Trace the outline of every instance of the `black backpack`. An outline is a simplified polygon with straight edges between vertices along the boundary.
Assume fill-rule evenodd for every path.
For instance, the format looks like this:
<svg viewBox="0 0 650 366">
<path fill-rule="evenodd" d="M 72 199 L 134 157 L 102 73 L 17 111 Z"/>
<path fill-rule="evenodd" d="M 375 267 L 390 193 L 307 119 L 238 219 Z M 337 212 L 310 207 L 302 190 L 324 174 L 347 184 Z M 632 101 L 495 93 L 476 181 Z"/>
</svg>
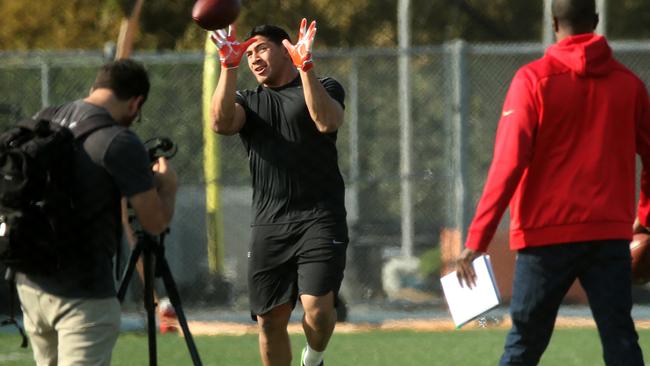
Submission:
<svg viewBox="0 0 650 366">
<path fill-rule="evenodd" d="M 94 116 L 79 122 L 72 128 L 64 127 L 52 121 L 57 108 L 46 108 L 37 119 L 26 119 L 18 122 L 17 126 L 0 135 L 0 261 L 13 270 L 27 273 L 52 274 L 64 267 L 74 255 L 80 243 L 80 232 L 84 230 L 72 196 L 76 148 L 80 148 L 78 141 L 92 132 L 104 127 L 115 125 L 115 122 L 103 115 Z"/>
</svg>

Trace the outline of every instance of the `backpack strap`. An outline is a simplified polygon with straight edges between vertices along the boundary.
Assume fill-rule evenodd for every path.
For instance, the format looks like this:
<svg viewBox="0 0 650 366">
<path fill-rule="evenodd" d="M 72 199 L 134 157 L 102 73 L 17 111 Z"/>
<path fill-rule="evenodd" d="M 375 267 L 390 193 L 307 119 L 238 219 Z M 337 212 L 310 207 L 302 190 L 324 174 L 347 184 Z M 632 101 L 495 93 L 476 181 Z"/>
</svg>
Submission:
<svg viewBox="0 0 650 366">
<path fill-rule="evenodd" d="M 80 120 L 75 126 L 70 129 L 75 139 L 80 139 L 99 129 L 115 125 L 116 127 L 118 125 L 113 119 L 103 114 L 96 114 L 84 119 Z M 52 121 L 57 111 L 61 108 L 57 107 L 47 107 L 32 118 L 27 118 L 18 122 L 18 127 L 24 128 L 35 131 L 42 121 Z M 54 122 L 54 125 L 58 126 L 60 125 Z"/>
<path fill-rule="evenodd" d="M 71 129 L 75 139 L 80 139 L 88 135 L 97 130 L 108 127 L 113 126 L 119 126 L 112 118 L 108 118 L 103 114 L 97 114 L 89 117 L 80 121 L 73 127 Z"/>
<path fill-rule="evenodd" d="M 112 126 L 119 126 L 116 122 L 111 119 L 109 119 L 102 115 L 96 115 L 80 121 L 77 125 L 70 129 L 75 140 L 81 139 L 95 131 L 100 129 Z M 30 118 L 19 121 L 17 125 L 18 127 L 27 129 L 35 132 L 44 121 L 52 121 L 42 117 L 38 119 L 32 119 Z M 57 130 L 60 128 L 58 124 L 54 123 L 53 124 Z"/>
</svg>

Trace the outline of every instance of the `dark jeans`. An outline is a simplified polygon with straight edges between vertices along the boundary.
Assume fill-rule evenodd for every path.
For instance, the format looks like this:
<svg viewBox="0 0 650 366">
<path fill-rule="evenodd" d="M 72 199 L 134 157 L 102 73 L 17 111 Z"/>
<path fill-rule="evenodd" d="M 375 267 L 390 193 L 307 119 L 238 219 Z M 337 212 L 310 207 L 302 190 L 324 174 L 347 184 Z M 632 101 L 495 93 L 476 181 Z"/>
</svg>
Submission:
<svg viewBox="0 0 650 366">
<path fill-rule="evenodd" d="M 562 244 L 522 249 L 517 253 L 510 311 L 512 320 L 512 327 L 506 339 L 505 350 L 499 365 L 537 365 L 542 354 L 548 345 L 561 301 L 577 277 L 587 295 L 592 313 L 598 328 L 606 365 L 643 366 L 643 359 L 631 314 L 632 305 L 631 292 L 631 260 L 628 241 L 610 240 Z"/>
</svg>

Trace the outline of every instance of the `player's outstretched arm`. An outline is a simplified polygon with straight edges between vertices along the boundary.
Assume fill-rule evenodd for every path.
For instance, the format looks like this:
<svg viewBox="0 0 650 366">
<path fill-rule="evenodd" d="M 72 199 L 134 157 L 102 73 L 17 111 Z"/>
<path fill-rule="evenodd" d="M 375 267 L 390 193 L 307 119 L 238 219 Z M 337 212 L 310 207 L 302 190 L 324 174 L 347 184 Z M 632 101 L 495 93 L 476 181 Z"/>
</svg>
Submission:
<svg viewBox="0 0 650 366">
<path fill-rule="evenodd" d="M 298 42 L 293 46 L 288 40 L 284 40 L 283 44 L 288 51 L 294 64 L 300 72 L 304 91 L 305 99 L 311 117 L 314 121 L 318 130 L 322 133 L 326 133 L 335 131 L 343 124 L 343 109 L 341 105 L 329 95 L 313 71 L 312 48 L 313 43 L 316 32 L 316 22 L 313 20 L 307 29 L 307 20 L 303 18 L 300 26 Z"/>
<path fill-rule="evenodd" d="M 219 49 L 219 54 L 221 66 L 221 70 L 217 86 L 213 95 L 211 104 L 212 128 L 216 133 L 227 135 L 231 135 L 240 131 L 245 121 L 245 113 L 242 107 L 235 103 L 235 97 L 237 78 L 237 69 L 243 55 L 250 44 L 254 42 L 254 39 L 250 39 L 243 43 L 239 43 L 236 39 L 236 29 L 233 24 L 227 31 L 223 29 L 215 31 L 211 33 L 211 39 Z"/>
</svg>

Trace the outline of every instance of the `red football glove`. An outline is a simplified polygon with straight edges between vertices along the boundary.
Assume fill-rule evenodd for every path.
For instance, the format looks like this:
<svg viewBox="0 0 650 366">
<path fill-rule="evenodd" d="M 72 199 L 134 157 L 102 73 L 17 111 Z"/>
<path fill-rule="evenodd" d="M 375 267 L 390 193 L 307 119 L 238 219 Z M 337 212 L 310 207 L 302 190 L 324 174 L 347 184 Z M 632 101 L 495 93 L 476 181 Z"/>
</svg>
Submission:
<svg viewBox="0 0 650 366">
<path fill-rule="evenodd" d="M 217 46 L 220 57 L 221 64 L 224 68 L 231 69 L 237 68 L 247 48 L 255 41 L 254 37 L 248 40 L 243 43 L 239 43 L 236 39 L 236 27 L 232 25 L 228 27 L 228 32 L 224 29 L 220 29 L 216 31 L 212 31 L 210 37 L 213 42 Z"/>
<path fill-rule="evenodd" d="M 308 29 L 307 26 L 307 21 L 304 17 L 301 22 L 298 41 L 294 47 L 287 39 L 283 40 L 283 44 L 288 51 L 295 66 L 299 69 L 305 72 L 313 67 L 312 55 L 311 51 L 313 42 L 316 32 L 316 21 L 312 21 Z"/>
</svg>

